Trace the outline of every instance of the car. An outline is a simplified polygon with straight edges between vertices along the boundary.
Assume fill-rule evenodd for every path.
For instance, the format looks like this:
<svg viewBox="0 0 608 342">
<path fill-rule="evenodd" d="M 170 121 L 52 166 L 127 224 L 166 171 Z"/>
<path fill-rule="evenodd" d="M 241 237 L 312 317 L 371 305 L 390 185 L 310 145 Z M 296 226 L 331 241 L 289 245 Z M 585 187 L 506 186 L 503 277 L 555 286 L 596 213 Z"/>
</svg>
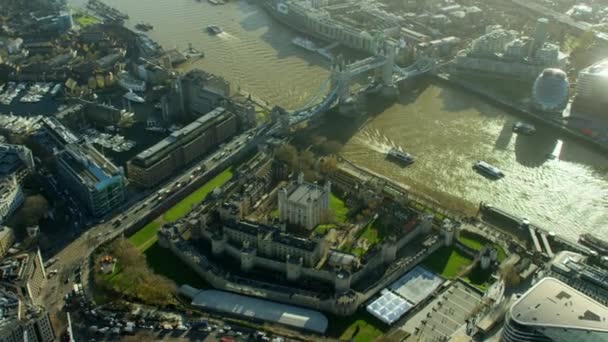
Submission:
<svg viewBox="0 0 608 342">
<path fill-rule="evenodd" d="M 66 284 L 68 284 L 70 280 L 68 279 L 70 278 L 66 278 L 63 283 Z"/>
</svg>

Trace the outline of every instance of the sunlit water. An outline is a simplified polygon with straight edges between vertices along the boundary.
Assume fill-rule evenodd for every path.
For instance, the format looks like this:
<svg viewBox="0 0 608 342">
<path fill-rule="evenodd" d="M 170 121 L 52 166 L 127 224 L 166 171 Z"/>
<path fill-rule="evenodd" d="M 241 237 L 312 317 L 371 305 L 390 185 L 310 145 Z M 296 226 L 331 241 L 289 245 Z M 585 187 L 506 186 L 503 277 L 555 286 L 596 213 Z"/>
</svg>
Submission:
<svg viewBox="0 0 608 342">
<path fill-rule="evenodd" d="M 510 126 L 519 119 L 475 97 L 450 87 L 431 85 L 414 95 L 406 90 L 399 101 L 372 118 L 364 127 L 359 127 L 347 137 L 343 153 L 345 157 L 370 169 L 384 174 L 459 209 L 471 211 L 482 201 L 490 202 L 558 233 L 573 238 L 583 232 L 591 232 L 608 238 L 608 161 L 606 157 L 571 139 L 540 129 L 536 136 L 526 137 L 514 135 Z M 293 45 L 290 41 L 296 34 L 274 21 L 259 6 L 242 1 L 219 6 L 193 0 L 106 0 L 107 4 L 129 13 L 131 26 L 142 20 L 154 24 L 154 30 L 148 33 L 167 49 L 174 48 L 185 49 L 190 42 L 207 56 L 186 68 L 201 68 L 224 77 L 233 84 L 274 104 L 295 109 L 317 90 L 329 75 L 327 62 L 321 57 Z M 470 169 L 473 162 L 481 159 L 496 165 L 505 172 L 506 177 L 498 181 L 487 180 Z M 404 169 L 385 159 L 385 154 L 392 147 L 397 147 L 414 155 L 417 163 Z M 205 30 L 206 25 L 219 25 L 226 33 L 211 37 Z M 344 130 L 338 120 L 330 131 L 340 135 Z M 71 0 L 75 7 L 82 6 L 83 0 Z"/>
</svg>

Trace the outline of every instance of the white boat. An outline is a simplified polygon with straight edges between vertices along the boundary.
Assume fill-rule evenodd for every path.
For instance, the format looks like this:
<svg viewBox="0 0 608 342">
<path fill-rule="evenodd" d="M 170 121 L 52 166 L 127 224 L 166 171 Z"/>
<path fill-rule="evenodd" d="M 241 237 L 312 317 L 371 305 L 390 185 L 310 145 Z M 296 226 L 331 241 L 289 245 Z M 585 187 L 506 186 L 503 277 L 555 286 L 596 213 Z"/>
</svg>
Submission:
<svg viewBox="0 0 608 342">
<path fill-rule="evenodd" d="M 318 48 L 313 41 L 300 37 L 295 37 L 292 41 L 293 44 L 303 48 L 309 51 L 318 52 Z"/>
<path fill-rule="evenodd" d="M 505 175 L 501 170 L 494 166 L 484 161 L 478 161 L 474 163 L 473 168 L 480 173 L 495 179 L 503 178 Z"/>
<path fill-rule="evenodd" d="M 124 99 L 125 98 L 130 101 L 138 103 L 145 103 L 145 99 L 142 97 L 138 95 L 131 90 L 132 91 L 130 91 L 124 95 Z"/>
<path fill-rule="evenodd" d="M 413 164 L 415 160 L 413 156 L 408 153 L 400 151 L 400 150 L 396 148 L 392 148 L 387 152 L 387 157 L 397 161 L 403 164 L 404 165 L 408 165 Z"/>
<path fill-rule="evenodd" d="M 535 133 L 536 129 L 534 125 L 525 123 L 520 121 L 513 125 L 513 132 L 520 134 L 527 135 L 531 135 Z"/>
</svg>

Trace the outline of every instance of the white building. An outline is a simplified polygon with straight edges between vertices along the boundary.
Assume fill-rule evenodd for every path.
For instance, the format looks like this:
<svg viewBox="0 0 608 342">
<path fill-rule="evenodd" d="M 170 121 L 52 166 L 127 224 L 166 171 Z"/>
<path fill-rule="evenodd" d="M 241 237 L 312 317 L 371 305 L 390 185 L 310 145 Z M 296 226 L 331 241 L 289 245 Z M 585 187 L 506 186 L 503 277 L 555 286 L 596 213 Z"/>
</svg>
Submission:
<svg viewBox="0 0 608 342">
<path fill-rule="evenodd" d="M 304 182 L 303 175 L 300 173 L 296 182 L 292 182 L 287 186 L 279 190 L 278 197 L 280 220 L 282 221 L 300 225 L 311 231 L 316 226 L 322 221 L 323 216 L 327 214 L 329 209 L 329 199 L 331 187 L 331 182 L 328 181 L 323 187 L 315 184 Z"/>
<path fill-rule="evenodd" d="M 606 89 L 608 89 L 608 58 L 607 58 L 597 63 L 590 66 L 580 71 L 577 78 L 576 93 L 577 97 L 585 98 L 590 100 L 597 101 L 604 103 L 608 102 L 608 98 Z"/>
<path fill-rule="evenodd" d="M 0 180 L 0 222 L 2 222 L 9 216 L 23 203 L 24 199 L 24 195 L 21 186 L 17 181 L 16 177 L 13 175 L 12 177 L 8 177 Z"/>
<path fill-rule="evenodd" d="M 3 226 L 0 226 L 0 258 L 4 257 L 7 253 L 10 248 L 13 244 L 15 240 L 14 232 L 11 228 Z"/>
<path fill-rule="evenodd" d="M 480 37 L 473 40 L 471 50 L 472 54 L 483 55 L 492 55 L 504 52 L 505 46 L 515 38 L 516 32 L 512 31 L 508 31 L 501 28 L 496 29 Z"/>
</svg>

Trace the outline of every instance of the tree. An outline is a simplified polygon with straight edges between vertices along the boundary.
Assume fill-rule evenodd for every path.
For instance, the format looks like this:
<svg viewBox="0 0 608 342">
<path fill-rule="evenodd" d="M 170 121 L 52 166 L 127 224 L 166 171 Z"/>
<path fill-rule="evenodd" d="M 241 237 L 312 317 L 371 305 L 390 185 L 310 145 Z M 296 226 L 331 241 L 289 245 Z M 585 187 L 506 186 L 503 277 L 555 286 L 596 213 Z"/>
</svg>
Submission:
<svg viewBox="0 0 608 342">
<path fill-rule="evenodd" d="M 300 154 L 298 158 L 299 164 L 301 169 L 309 169 L 313 167 L 315 162 L 315 158 L 314 154 L 310 151 L 309 150 L 305 150 L 300 153 Z"/>
<path fill-rule="evenodd" d="M 332 174 L 336 172 L 338 167 L 337 166 L 338 162 L 336 157 L 334 156 L 327 156 L 322 159 L 320 165 L 320 171 L 325 174 Z"/>
<path fill-rule="evenodd" d="M 501 276 L 505 283 L 506 288 L 507 287 L 515 287 L 519 285 L 521 281 L 521 278 L 517 270 L 513 264 L 508 264 L 510 265 L 507 265 L 501 269 Z"/>
<path fill-rule="evenodd" d="M 22 228 L 38 225 L 39 221 L 45 216 L 48 210 L 48 203 L 46 199 L 41 195 L 36 195 L 32 196 L 28 196 L 25 200 L 23 205 L 21 209 L 17 214 L 16 221 L 16 225 Z"/>
<path fill-rule="evenodd" d="M 297 151 L 295 147 L 289 144 L 284 144 L 274 150 L 276 159 L 280 160 L 285 162 L 292 167 L 293 167 L 297 157 Z"/>
<path fill-rule="evenodd" d="M 341 151 L 343 146 L 338 142 L 333 140 L 329 140 L 325 142 L 324 142 L 321 147 L 324 152 L 328 154 L 337 154 Z"/>
<path fill-rule="evenodd" d="M 327 141 L 327 138 L 323 136 L 316 135 L 312 137 L 312 144 L 316 146 L 320 146 L 321 145 Z"/>
</svg>

